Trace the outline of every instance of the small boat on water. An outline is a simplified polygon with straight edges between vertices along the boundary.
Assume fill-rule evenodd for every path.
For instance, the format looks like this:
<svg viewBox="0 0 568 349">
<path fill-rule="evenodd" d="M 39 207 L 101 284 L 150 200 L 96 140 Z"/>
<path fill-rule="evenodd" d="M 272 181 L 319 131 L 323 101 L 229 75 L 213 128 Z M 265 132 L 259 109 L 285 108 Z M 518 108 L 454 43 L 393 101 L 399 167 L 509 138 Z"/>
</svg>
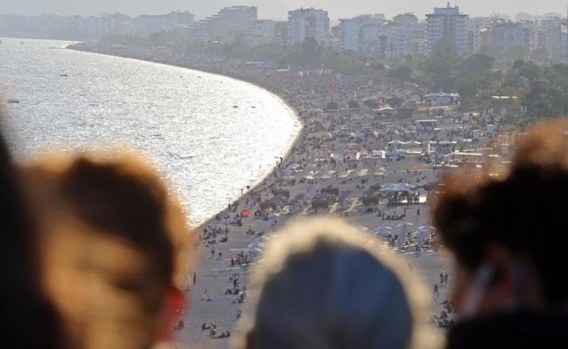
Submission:
<svg viewBox="0 0 568 349">
<path fill-rule="evenodd" d="M 18 104 L 21 102 L 17 99 L 8 99 L 7 102 L 9 104 Z"/>
</svg>

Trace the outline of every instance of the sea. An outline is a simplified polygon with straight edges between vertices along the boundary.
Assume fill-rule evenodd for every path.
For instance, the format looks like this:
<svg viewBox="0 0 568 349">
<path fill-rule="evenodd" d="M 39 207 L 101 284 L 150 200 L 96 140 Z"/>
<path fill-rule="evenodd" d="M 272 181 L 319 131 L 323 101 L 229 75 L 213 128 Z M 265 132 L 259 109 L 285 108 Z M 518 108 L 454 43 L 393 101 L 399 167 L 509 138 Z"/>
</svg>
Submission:
<svg viewBox="0 0 568 349">
<path fill-rule="evenodd" d="M 301 123 L 291 108 L 280 98 L 254 85 L 226 77 L 155 63 L 76 51 L 66 48 L 72 42 L 0 38 L 0 95 L 5 115 L 2 124 L 16 159 L 21 162 L 45 151 L 75 152 L 86 149 L 131 148 L 142 152 L 154 165 L 184 203 L 193 225 L 200 224 L 224 208 L 240 196 L 247 186 L 253 186 L 270 174 L 280 157 L 286 153 L 301 129 Z M 20 103 L 6 103 L 10 98 Z"/>
</svg>

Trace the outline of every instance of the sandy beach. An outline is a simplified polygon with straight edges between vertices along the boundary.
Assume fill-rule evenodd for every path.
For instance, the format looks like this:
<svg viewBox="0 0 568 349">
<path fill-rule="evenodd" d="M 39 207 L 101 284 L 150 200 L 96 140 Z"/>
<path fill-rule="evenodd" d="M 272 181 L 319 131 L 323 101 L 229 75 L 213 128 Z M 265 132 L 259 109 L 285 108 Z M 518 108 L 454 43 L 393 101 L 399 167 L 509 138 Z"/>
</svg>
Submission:
<svg viewBox="0 0 568 349">
<path fill-rule="evenodd" d="M 461 161 L 458 157 L 443 151 L 469 153 L 467 162 L 497 134 L 499 129 L 486 130 L 487 119 L 483 116 L 467 117 L 451 108 L 430 108 L 407 115 L 383 113 L 379 117 L 377 109 L 393 99 L 420 101 L 426 92 L 418 86 L 364 75 L 348 76 L 323 69 L 308 71 L 282 71 L 235 62 L 188 61 L 172 56 L 158 57 L 134 51 L 116 52 L 91 47 L 85 50 L 176 65 L 244 80 L 265 88 L 283 99 L 295 110 L 303 125 L 303 129 L 287 155 L 276 163 L 272 173 L 254 188 L 243 188 L 243 195 L 226 209 L 197 228 L 200 236 L 199 262 L 193 283 L 193 275 L 189 276 L 189 306 L 183 317 L 185 328 L 177 331 L 177 341 L 198 348 L 229 348 L 230 338 L 213 338 L 227 330 L 234 334 L 240 311 L 246 298 L 247 274 L 265 240 L 291 219 L 316 215 L 338 215 L 392 247 L 391 252 L 403 254 L 409 260 L 409 270 L 419 271 L 431 289 L 440 282 L 440 272 L 450 272 L 449 261 L 435 244 L 435 230 L 431 227 L 430 208 L 432 192 L 439 178 L 441 169 Z M 448 285 L 439 288 L 439 295 L 432 294 L 435 303 L 446 301 Z M 201 329 L 203 323 L 216 325 L 215 335 Z M 420 120 L 435 120 L 433 128 L 424 127 Z M 472 142 L 474 130 L 482 130 L 480 138 Z M 439 312 L 437 307 L 431 314 Z"/>
</svg>

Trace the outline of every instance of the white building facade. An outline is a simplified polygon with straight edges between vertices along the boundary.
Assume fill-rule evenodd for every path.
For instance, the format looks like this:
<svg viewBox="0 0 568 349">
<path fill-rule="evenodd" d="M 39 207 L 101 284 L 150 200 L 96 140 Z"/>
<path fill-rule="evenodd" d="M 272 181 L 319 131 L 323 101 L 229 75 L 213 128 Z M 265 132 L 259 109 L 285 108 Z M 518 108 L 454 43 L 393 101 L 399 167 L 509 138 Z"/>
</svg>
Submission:
<svg viewBox="0 0 568 349">
<path fill-rule="evenodd" d="M 385 21 L 385 16 L 381 14 L 377 14 L 373 15 L 363 15 L 348 19 L 340 19 L 339 34 L 340 46 L 343 51 L 351 51 L 359 54 L 368 55 L 369 47 L 373 46 L 378 40 L 378 29 Z"/>
<path fill-rule="evenodd" d="M 425 49 L 426 55 L 431 55 L 437 44 L 444 40 L 448 40 L 453 44 L 456 49 L 458 54 L 462 56 L 469 53 L 468 34 L 467 27 L 469 16 L 460 13 L 458 6 L 451 7 L 449 3 L 446 8 L 435 8 L 434 13 L 426 15 L 427 19 L 427 40 Z"/>
<path fill-rule="evenodd" d="M 319 42 L 327 38 L 330 28 L 330 22 L 327 11 L 321 9 L 307 8 L 308 9 L 301 8 L 301 9 L 290 11 L 288 13 L 288 39 L 287 41 L 288 45 L 292 45 L 303 42 L 307 38 L 311 37 L 315 39 Z"/>
<path fill-rule="evenodd" d="M 528 52 L 530 49 L 530 32 L 520 23 L 507 22 L 505 23 L 498 23 L 491 28 L 490 41 L 490 45 L 497 50 L 500 56 L 505 56 L 507 52 L 510 48 L 518 46 L 524 49 Z"/>
</svg>

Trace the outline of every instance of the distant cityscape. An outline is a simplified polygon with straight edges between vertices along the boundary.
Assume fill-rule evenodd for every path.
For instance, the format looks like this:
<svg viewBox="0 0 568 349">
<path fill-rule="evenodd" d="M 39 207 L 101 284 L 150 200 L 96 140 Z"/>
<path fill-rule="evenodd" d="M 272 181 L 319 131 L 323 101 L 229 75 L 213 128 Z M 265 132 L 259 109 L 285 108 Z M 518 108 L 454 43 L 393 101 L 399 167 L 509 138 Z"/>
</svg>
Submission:
<svg viewBox="0 0 568 349">
<path fill-rule="evenodd" d="M 555 62 L 568 62 L 568 18 L 559 14 L 550 14 L 538 17 L 527 14 L 519 14 L 513 19 L 496 16 L 471 18 L 449 3 L 444 7 L 435 8 L 422 19 L 410 13 L 400 14 L 390 19 L 381 14 L 363 14 L 353 18 L 339 20 L 337 25 L 332 26 L 328 13 L 325 9 L 304 8 L 288 11 L 288 21 L 259 19 L 257 8 L 253 6 L 235 6 L 223 8 L 213 16 L 200 20 L 188 12 L 174 12 L 163 15 L 143 15 L 133 18 L 123 14 L 104 14 L 98 17 L 44 15 L 29 17 L 14 15 L 0 15 L 0 36 L 8 36 L 76 40 L 96 40 L 110 35 L 147 36 L 161 32 L 177 32 L 188 40 L 197 40 L 230 43 L 238 42 L 252 47 L 263 45 L 293 45 L 303 42 L 308 38 L 314 38 L 318 43 L 344 51 L 349 51 L 362 56 L 386 62 L 412 57 L 417 59 L 430 56 L 434 51 L 437 44 L 444 40 L 451 42 L 461 57 L 477 53 L 484 53 L 505 61 L 509 61 L 537 55 L 543 59 Z"/>
</svg>

